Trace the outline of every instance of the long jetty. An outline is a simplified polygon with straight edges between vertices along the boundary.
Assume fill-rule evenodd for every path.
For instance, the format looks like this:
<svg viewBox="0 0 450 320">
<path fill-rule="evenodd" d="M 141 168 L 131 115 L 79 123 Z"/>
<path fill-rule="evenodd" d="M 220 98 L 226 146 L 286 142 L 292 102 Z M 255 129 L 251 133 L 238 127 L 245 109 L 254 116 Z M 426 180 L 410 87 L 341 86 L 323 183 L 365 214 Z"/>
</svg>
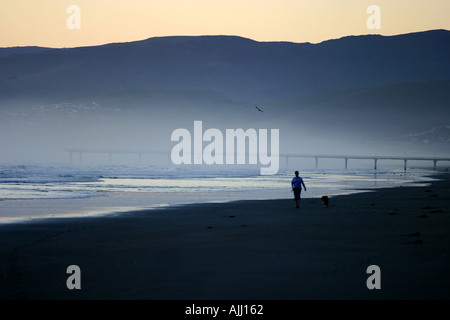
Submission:
<svg viewBox="0 0 450 320">
<path fill-rule="evenodd" d="M 286 162 L 286 167 L 288 167 L 289 158 L 314 158 L 316 168 L 318 168 L 319 159 L 343 159 L 345 164 L 345 169 L 348 169 L 348 160 L 370 160 L 374 161 L 374 170 L 377 170 L 379 160 L 398 160 L 403 161 L 404 165 L 404 170 L 406 171 L 408 161 L 432 161 L 434 169 L 436 169 L 438 161 L 450 161 L 450 157 L 429 157 L 425 156 L 421 157 L 415 156 L 380 156 L 350 155 L 339 155 L 317 154 L 296 154 L 292 153 L 290 154 L 280 154 L 280 157 L 284 157 Z"/>
<path fill-rule="evenodd" d="M 290 153 L 280 153 L 279 158 L 284 159 L 286 168 L 289 168 L 289 160 L 293 158 L 310 158 L 315 159 L 315 167 L 318 168 L 320 159 L 340 159 L 344 160 L 345 169 L 347 169 L 349 160 L 372 160 L 374 163 L 374 170 L 377 170 L 379 160 L 392 160 L 403 161 L 404 166 L 404 170 L 407 170 L 407 165 L 408 161 L 431 161 L 435 170 L 438 162 L 450 161 L 450 157 L 424 156 L 397 156 L 375 155 L 347 155 L 325 154 L 312 154 Z M 82 163 L 84 154 L 92 154 L 94 153 L 107 155 L 109 163 L 113 162 L 111 157 L 115 154 L 135 154 L 137 157 L 140 164 L 144 154 L 157 155 L 166 155 L 170 162 L 170 151 L 164 150 L 124 150 L 102 149 L 74 148 L 65 148 L 65 151 L 69 153 L 70 162 L 73 163 L 73 155 L 78 154 L 79 163 Z"/>
</svg>

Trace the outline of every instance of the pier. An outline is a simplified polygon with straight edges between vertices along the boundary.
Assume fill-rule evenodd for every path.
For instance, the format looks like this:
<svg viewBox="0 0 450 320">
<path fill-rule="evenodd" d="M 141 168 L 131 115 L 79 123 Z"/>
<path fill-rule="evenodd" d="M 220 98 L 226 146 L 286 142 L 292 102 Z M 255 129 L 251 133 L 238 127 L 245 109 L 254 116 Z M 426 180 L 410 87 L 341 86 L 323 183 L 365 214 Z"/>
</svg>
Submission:
<svg viewBox="0 0 450 320">
<path fill-rule="evenodd" d="M 378 166 L 378 162 L 381 160 L 394 160 L 403 161 L 405 172 L 407 169 L 407 161 L 432 161 L 434 169 L 436 170 L 438 161 L 450 161 L 450 157 L 428 157 L 406 156 L 375 156 L 353 155 L 339 155 L 317 154 L 297 154 L 291 153 L 289 154 L 280 154 L 280 158 L 285 158 L 285 164 L 288 169 L 290 158 L 315 158 L 315 164 L 316 170 L 319 166 L 319 159 L 340 159 L 344 160 L 345 169 L 348 169 L 348 160 L 372 160 L 374 163 L 374 170 L 377 170 Z"/>
<path fill-rule="evenodd" d="M 378 170 L 379 161 L 386 160 L 393 160 L 403 162 L 403 167 L 406 172 L 408 161 L 427 161 L 433 163 L 433 168 L 436 170 L 438 162 L 450 162 L 450 157 L 424 156 L 397 156 L 375 155 L 352 155 L 318 154 L 285 153 L 280 153 L 278 158 L 285 160 L 285 167 L 289 169 L 289 160 L 293 158 L 310 158 L 315 159 L 315 168 L 319 169 L 319 159 L 342 159 L 344 163 L 344 168 L 347 169 L 348 167 L 349 160 L 371 160 L 374 164 L 374 170 Z M 70 163 L 73 163 L 74 154 L 78 154 L 78 159 L 80 164 L 82 163 L 84 154 L 94 154 L 94 153 L 106 155 L 109 163 L 112 163 L 112 158 L 114 154 L 135 154 L 138 162 L 141 163 L 143 154 L 152 155 L 166 155 L 170 163 L 171 159 L 171 151 L 163 150 L 123 150 L 101 149 L 75 148 L 65 148 L 65 151 L 69 153 L 69 159 Z"/>
</svg>

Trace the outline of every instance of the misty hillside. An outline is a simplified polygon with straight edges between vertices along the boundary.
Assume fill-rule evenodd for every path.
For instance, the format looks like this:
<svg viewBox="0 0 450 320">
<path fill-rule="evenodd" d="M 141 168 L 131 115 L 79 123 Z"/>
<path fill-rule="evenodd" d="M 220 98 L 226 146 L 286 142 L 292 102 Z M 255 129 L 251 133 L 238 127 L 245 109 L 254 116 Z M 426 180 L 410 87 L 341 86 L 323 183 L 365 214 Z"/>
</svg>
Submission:
<svg viewBox="0 0 450 320">
<path fill-rule="evenodd" d="M 422 150 L 432 155 L 434 154 L 439 155 L 448 155 L 448 150 L 450 150 L 450 126 L 444 126 L 440 127 L 435 127 L 425 131 L 417 132 L 392 138 L 387 140 L 386 143 L 391 144 L 403 144 L 407 146 L 407 148 L 413 149 Z"/>
<path fill-rule="evenodd" d="M 450 98 L 450 79 L 441 81 L 433 81 L 358 88 L 343 90 L 327 91 L 304 96 L 268 102 L 275 110 L 289 111 L 291 116 L 304 123 L 319 123 L 329 128 L 336 128 L 362 132 L 366 130 L 371 134 L 380 135 L 395 135 L 407 130 L 417 131 L 424 127 L 443 126 L 448 125 L 450 112 L 449 104 Z"/>
<path fill-rule="evenodd" d="M 450 80 L 444 80 L 369 87 L 330 91 L 323 92 L 292 98 L 267 102 L 266 111 L 272 109 L 278 116 L 280 123 L 287 113 L 291 119 L 285 121 L 286 132 L 293 135 L 301 128 L 308 135 L 303 144 L 309 139 L 321 139 L 323 144 L 332 147 L 336 140 L 347 141 L 349 145 L 354 145 L 358 146 L 355 151 L 361 152 L 365 150 L 370 153 L 369 149 L 381 150 L 393 154 L 398 152 L 419 154 L 426 152 L 444 155 L 450 152 L 450 143 L 442 130 L 437 135 L 422 139 L 427 142 L 421 145 L 415 137 L 418 133 L 434 131 L 436 127 L 445 127 L 450 125 Z M 429 149 L 435 139 L 440 143 L 440 148 Z M 292 124 L 297 124 L 297 130 Z"/>
<path fill-rule="evenodd" d="M 233 36 L 168 37 L 152 38 L 141 41 L 90 47 L 59 49 L 37 48 L 0 48 L 0 146 L 9 150 L 0 154 L 12 160 L 14 155 L 27 158 L 30 150 L 36 150 L 44 157 L 51 155 L 65 160 L 64 147 L 170 150 L 173 144 L 170 140 L 171 131 L 180 127 L 192 129 L 193 120 L 204 120 L 204 128 L 280 128 L 280 152 L 297 152 L 385 154 L 449 154 L 446 129 L 423 138 L 422 133 L 448 127 L 450 116 L 450 32 L 444 29 L 389 37 L 373 35 L 348 37 L 318 43 L 260 42 Z"/>
</svg>

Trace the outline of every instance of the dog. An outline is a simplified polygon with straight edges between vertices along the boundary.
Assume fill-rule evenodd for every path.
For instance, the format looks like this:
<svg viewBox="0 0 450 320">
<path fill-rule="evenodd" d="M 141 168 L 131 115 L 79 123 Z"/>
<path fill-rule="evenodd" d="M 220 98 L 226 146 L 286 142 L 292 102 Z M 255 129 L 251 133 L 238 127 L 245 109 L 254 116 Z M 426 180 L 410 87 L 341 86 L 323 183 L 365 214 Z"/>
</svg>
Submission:
<svg viewBox="0 0 450 320">
<path fill-rule="evenodd" d="M 321 198 L 323 206 L 326 208 L 328 207 L 329 200 L 327 196 L 322 196 L 322 198 Z"/>
</svg>

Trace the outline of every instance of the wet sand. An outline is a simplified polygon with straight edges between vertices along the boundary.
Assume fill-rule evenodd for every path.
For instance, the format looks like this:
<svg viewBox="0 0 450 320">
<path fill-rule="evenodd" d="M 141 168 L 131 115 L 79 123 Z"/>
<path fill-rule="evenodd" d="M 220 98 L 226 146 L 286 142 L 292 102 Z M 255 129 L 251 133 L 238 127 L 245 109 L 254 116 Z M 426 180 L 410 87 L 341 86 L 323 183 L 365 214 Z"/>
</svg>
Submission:
<svg viewBox="0 0 450 320">
<path fill-rule="evenodd" d="M 163 209 L 125 213 L 113 216 L 74 218 L 54 218 L 26 223 L 0 225 L 0 299 L 70 299 L 230 300 L 389 299 L 450 299 L 450 183 L 447 175 L 442 175 L 443 180 L 434 182 L 429 187 L 400 187 L 330 198 L 329 208 L 323 208 L 320 199 L 302 199 L 301 207 L 296 210 L 294 200 L 241 201 L 226 203 L 189 205 Z M 66 283 L 70 275 L 66 271 L 69 265 L 79 265 L 81 289 L 68 290 Z M 368 289 L 366 282 L 369 276 L 366 269 L 373 264 L 379 267 L 381 289 Z"/>
</svg>

